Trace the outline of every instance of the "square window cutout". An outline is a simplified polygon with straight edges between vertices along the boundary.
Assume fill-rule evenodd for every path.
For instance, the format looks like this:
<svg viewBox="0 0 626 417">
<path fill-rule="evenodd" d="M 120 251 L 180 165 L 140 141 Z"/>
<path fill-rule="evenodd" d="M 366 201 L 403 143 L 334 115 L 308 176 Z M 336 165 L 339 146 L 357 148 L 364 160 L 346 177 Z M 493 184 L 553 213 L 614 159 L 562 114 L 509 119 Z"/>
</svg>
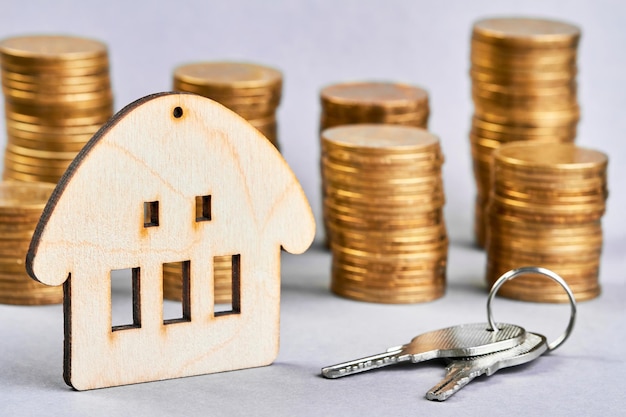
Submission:
<svg viewBox="0 0 626 417">
<path fill-rule="evenodd" d="M 196 196 L 195 199 L 196 218 L 196 222 L 205 221 L 211 221 L 211 195 L 204 195 L 202 196 Z"/>
<path fill-rule="evenodd" d="M 144 213 L 144 227 L 154 227 L 159 226 L 159 201 L 153 201 L 151 202 L 144 202 L 143 215 Z"/>
</svg>

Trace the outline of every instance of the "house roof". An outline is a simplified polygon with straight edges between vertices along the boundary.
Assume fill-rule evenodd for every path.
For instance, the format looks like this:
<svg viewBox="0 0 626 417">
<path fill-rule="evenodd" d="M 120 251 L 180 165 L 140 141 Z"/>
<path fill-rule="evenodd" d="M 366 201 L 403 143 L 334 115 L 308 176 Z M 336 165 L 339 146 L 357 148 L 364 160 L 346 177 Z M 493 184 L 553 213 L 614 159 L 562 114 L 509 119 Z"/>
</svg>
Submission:
<svg viewBox="0 0 626 417">
<path fill-rule="evenodd" d="M 121 263 L 129 254 L 139 256 L 147 250 L 155 250 L 167 254 L 170 247 L 176 250 L 196 243 L 198 238 L 188 225 L 193 196 L 216 193 L 216 217 L 212 227 L 222 233 L 220 244 L 226 247 L 241 239 L 265 239 L 267 244 L 281 246 L 289 252 L 300 253 L 307 249 L 314 237 L 315 225 L 310 206 L 295 176 L 274 146 L 253 127 L 236 114 L 212 100 L 188 93 L 161 93 L 145 97 L 125 107 L 100 129 L 79 153 L 59 182 L 44 210 L 31 242 L 26 261 L 27 272 L 35 279 L 50 285 L 60 285 L 80 262 L 95 262 L 103 256 L 118 258 Z M 156 231 L 147 231 L 143 226 L 141 215 L 142 202 L 164 199 L 163 205 L 164 215 L 170 215 L 170 220 Z M 228 207 L 220 206 L 225 200 Z"/>
</svg>

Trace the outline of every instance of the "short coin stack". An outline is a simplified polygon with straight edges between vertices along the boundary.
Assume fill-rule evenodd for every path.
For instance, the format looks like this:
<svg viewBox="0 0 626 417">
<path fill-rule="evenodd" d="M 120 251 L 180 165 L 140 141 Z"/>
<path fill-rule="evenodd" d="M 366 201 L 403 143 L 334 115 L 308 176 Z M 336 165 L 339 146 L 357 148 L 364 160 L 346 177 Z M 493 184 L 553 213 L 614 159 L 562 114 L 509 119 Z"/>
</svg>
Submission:
<svg viewBox="0 0 626 417">
<path fill-rule="evenodd" d="M 111 117 L 113 110 L 113 99 L 110 85 L 108 53 L 105 44 L 95 40 L 65 36 L 26 36 L 6 39 L 0 43 L 0 50 L 7 133 L 7 143 L 4 162 L 4 178 L 25 181 L 39 181 L 56 183 L 78 152 L 97 130 Z"/>
<path fill-rule="evenodd" d="M 606 173 L 608 160 L 604 153 L 578 147 L 572 144 L 541 144 L 530 142 L 502 145 L 493 155 L 494 183 L 487 212 L 489 225 L 486 245 L 488 257 L 487 280 L 490 285 L 507 270 L 524 266 L 541 266 L 552 270 L 562 276 L 571 288 L 578 301 L 596 297 L 600 291 L 598 280 L 602 240 L 601 218 L 605 210 L 605 202 L 608 194 Z M 567 302 L 568 298 L 558 285 L 546 280 L 537 280 L 530 276 L 524 276 L 505 284 L 500 293 L 506 297 L 530 301 L 551 302 Z"/>
<path fill-rule="evenodd" d="M 62 286 L 50 287 L 39 283 L 31 279 L 27 274 L 25 268 L 25 259 L 31 239 L 44 207 L 54 188 L 54 184 L 29 182 L 8 182 L 0 182 L 0 302 L 7 304 L 34 305 L 58 303 L 62 302 L 63 294 Z"/>
<path fill-rule="evenodd" d="M 322 89 L 320 94 L 321 108 L 320 131 L 328 128 L 342 125 L 367 123 L 372 124 L 394 124 L 426 128 L 430 111 L 427 92 L 419 87 L 399 83 L 385 82 L 354 82 L 330 85 Z"/>
<path fill-rule="evenodd" d="M 484 211 L 489 193 L 489 169 L 492 151 L 505 143 L 524 140 L 555 142 L 574 142 L 580 112 L 577 100 L 577 49 L 581 31 L 575 26 L 557 21 L 526 18 L 491 18 L 474 23 L 471 44 L 471 63 L 472 95 L 475 109 L 470 136 L 477 189 L 475 216 L 475 228 L 476 240 L 480 245 L 484 245 L 485 227 Z"/>
<path fill-rule="evenodd" d="M 409 303 L 433 300 L 444 294 L 448 243 L 443 215 L 444 195 L 441 174 L 443 161 L 438 138 L 423 129 L 403 126 L 361 124 L 331 128 L 322 132 L 322 169 L 325 177 L 324 190 L 324 210 L 329 232 L 329 241 L 333 256 L 331 289 L 336 294 L 357 300 L 386 303 Z"/>
<path fill-rule="evenodd" d="M 174 71 L 173 89 L 177 91 L 192 92 L 209 98 L 223 105 L 238 114 L 259 130 L 272 143 L 279 149 L 276 112 L 281 100 L 282 88 L 282 73 L 274 68 L 251 63 L 229 62 L 199 62 L 187 64 L 177 67 Z"/>
</svg>

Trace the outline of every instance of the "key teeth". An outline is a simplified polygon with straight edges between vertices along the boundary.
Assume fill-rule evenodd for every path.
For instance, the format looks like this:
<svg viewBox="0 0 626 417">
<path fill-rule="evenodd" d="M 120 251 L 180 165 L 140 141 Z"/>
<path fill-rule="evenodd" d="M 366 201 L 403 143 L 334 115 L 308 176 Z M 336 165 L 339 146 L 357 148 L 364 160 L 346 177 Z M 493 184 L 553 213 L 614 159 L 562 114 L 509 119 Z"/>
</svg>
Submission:
<svg viewBox="0 0 626 417">
<path fill-rule="evenodd" d="M 401 361 L 398 356 L 385 356 L 374 359 L 367 359 L 359 361 L 322 368 L 322 376 L 331 379 L 333 379 L 358 373 L 373 369 L 395 364 Z"/>
<path fill-rule="evenodd" d="M 445 384 L 435 387 L 426 393 L 426 398 L 429 400 L 444 401 L 457 392 L 470 381 L 470 377 L 465 377 L 460 379 L 447 381 Z"/>
</svg>

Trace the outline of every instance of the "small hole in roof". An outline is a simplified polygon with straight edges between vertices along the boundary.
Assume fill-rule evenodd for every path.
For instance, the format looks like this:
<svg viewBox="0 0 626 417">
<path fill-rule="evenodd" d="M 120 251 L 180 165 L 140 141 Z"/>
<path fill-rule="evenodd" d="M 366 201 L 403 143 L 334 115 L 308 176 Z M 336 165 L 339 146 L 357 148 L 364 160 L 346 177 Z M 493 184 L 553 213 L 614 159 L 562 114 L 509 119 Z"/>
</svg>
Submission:
<svg viewBox="0 0 626 417">
<path fill-rule="evenodd" d="M 182 117 L 183 113 L 183 109 L 180 107 L 175 107 L 173 111 L 173 114 L 175 118 L 179 118 Z"/>
</svg>

